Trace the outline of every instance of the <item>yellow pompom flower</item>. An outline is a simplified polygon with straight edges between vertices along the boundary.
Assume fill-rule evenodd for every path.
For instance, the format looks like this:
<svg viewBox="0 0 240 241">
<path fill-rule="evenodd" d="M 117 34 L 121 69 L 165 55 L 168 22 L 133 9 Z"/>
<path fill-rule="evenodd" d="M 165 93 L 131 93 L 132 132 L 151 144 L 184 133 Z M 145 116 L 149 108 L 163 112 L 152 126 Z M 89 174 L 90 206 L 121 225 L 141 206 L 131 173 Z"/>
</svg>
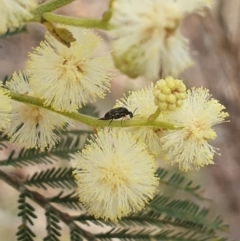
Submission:
<svg viewBox="0 0 240 241">
<path fill-rule="evenodd" d="M 166 114 L 165 118 L 177 128 L 176 130 L 167 130 L 161 138 L 161 146 L 163 150 L 163 158 L 170 164 L 178 163 L 181 170 L 186 171 L 199 168 L 210 164 L 214 164 L 213 159 L 214 153 L 217 153 L 217 149 L 211 146 L 207 141 L 215 139 L 216 133 L 212 128 L 213 125 L 223 122 L 228 115 L 228 113 L 224 112 L 225 107 L 216 100 L 212 98 L 207 89 L 201 88 L 193 88 L 188 90 L 187 97 L 182 107 Z"/>
<path fill-rule="evenodd" d="M 130 133 L 124 132 L 115 129 L 113 130 L 102 130 L 92 138 L 82 151 L 76 154 L 74 160 L 75 166 L 74 175 L 77 181 L 79 198 L 89 213 L 97 218 L 102 218 L 106 220 L 116 221 L 128 215 L 133 212 L 137 212 L 143 209 L 146 203 L 154 197 L 158 183 L 158 179 L 155 175 L 155 163 L 154 159 L 148 152 L 144 143 L 135 140 Z"/>
<path fill-rule="evenodd" d="M 28 62 L 27 73 L 29 74 L 31 83 L 33 87 L 45 100 L 45 105 L 50 105 L 57 110 L 64 111 L 73 111 L 81 107 L 88 102 L 92 102 L 96 100 L 96 97 L 103 98 L 110 87 L 110 81 L 113 76 L 113 69 L 114 69 L 110 52 L 104 49 L 103 40 L 91 31 L 73 27 L 66 27 L 73 35 L 76 41 L 71 43 L 70 48 L 64 45 L 48 34 L 46 35 L 46 39 L 40 43 L 40 46 L 35 49 L 34 52 L 29 55 L 30 59 Z"/>
<path fill-rule="evenodd" d="M 154 101 L 155 105 L 159 107 L 161 111 L 173 111 L 177 108 L 182 106 L 184 101 L 186 98 L 186 87 L 181 80 L 175 79 L 173 77 L 169 76 L 164 79 L 159 80 L 155 85 L 154 88 L 153 94 L 155 98 Z"/>
<path fill-rule="evenodd" d="M 2 88 L 2 84 L 0 81 L 0 129 L 1 131 L 5 129 L 9 124 L 10 120 L 10 112 L 12 108 L 11 104 L 11 100 L 8 94 L 8 92 L 7 90 Z"/>
<path fill-rule="evenodd" d="M 134 120 L 148 120 L 149 116 L 150 116 L 155 112 L 157 108 L 154 102 L 153 88 L 153 84 L 149 85 L 141 90 L 129 92 L 129 96 L 121 99 L 117 101 L 115 107 L 124 107 L 128 109 L 128 110 L 132 112 L 135 110 L 134 115 Z M 148 127 L 129 127 L 122 129 L 130 132 L 134 135 L 137 140 L 143 141 L 147 146 L 152 155 L 157 156 L 161 153 L 161 147 L 159 135 L 160 130 L 157 128 L 146 126 Z M 160 114 L 155 121 L 161 121 L 163 113 Z"/>
<path fill-rule="evenodd" d="M 42 149 L 54 146 L 56 142 L 60 141 L 60 137 L 55 133 L 63 129 L 66 124 L 71 122 L 68 118 L 48 110 L 35 106 L 19 102 L 12 100 L 12 110 L 10 116 L 11 121 L 9 126 L 5 129 L 5 133 L 10 137 L 10 141 L 18 144 L 23 147 L 28 148 L 38 148 Z M 9 89 L 20 94 L 23 94 L 35 97 L 41 97 L 36 92 L 31 89 L 31 86 L 28 82 L 27 76 L 20 73 L 14 73 L 12 79 L 6 85 Z"/>
<path fill-rule="evenodd" d="M 188 41 L 181 33 L 179 27 L 185 15 L 189 13 L 195 12 L 210 6 L 209 0 L 137 0 L 116 0 L 113 2 L 112 17 L 110 22 L 113 26 L 110 31 L 112 42 L 113 55 L 116 67 L 124 73 L 134 79 L 140 75 L 150 79 L 157 79 L 161 72 L 164 78 L 169 75 L 176 76 L 182 71 L 192 65 L 192 61 L 189 52 Z"/>
<path fill-rule="evenodd" d="M 14 28 L 21 26 L 25 21 L 29 20 L 32 16 L 33 15 L 29 12 L 37 6 L 36 1 L 34 0 L 0 0 L 0 7 L 1 11 L 0 18 L 0 34 L 2 34 L 6 32 L 9 28 L 16 27 Z"/>
</svg>

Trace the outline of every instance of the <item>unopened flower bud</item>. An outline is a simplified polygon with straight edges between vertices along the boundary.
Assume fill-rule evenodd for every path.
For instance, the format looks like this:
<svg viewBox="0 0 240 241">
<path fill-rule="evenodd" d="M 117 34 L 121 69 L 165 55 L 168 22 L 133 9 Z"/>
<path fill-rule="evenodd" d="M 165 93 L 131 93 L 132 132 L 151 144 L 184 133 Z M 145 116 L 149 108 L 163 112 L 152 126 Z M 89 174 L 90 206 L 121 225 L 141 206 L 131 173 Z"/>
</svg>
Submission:
<svg viewBox="0 0 240 241">
<path fill-rule="evenodd" d="M 186 87 L 181 80 L 175 79 L 173 77 L 169 76 L 164 79 L 159 80 L 156 84 L 154 88 L 153 94 L 155 98 L 154 101 L 155 105 L 157 105 L 161 110 L 168 111 L 173 111 L 178 107 L 182 107 L 183 103 L 187 96 L 186 93 Z"/>
<path fill-rule="evenodd" d="M 129 77 L 134 78 L 139 77 L 137 76 L 141 75 L 141 68 L 138 67 L 138 59 L 140 58 L 139 53 L 137 46 L 132 46 L 120 56 L 115 56 L 113 53 L 113 57 L 115 64 L 115 66 L 122 72 L 128 75 Z"/>
</svg>

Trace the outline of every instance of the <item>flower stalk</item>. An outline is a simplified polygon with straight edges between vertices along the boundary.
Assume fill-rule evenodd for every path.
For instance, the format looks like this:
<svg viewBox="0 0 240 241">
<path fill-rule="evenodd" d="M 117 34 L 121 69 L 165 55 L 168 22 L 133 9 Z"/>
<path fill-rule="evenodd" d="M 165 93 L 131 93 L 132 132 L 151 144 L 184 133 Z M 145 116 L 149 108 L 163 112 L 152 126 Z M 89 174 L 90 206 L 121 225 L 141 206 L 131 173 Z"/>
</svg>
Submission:
<svg viewBox="0 0 240 241">
<path fill-rule="evenodd" d="M 160 115 L 161 111 L 162 110 L 158 107 L 155 112 L 154 114 L 153 112 L 153 114 L 149 116 L 148 120 L 151 121 L 152 121 L 156 120 L 159 115 Z"/>
<path fill-rule="evenodd" d="M 108 30 L 112 27 L 111 26 L 108 22 L 97 19 L 84 18 L 80 18 L 65 16 L 57 14 L 47 12 L 42 14 L 42 18 L 50 22 L 58 23 L 73 26 L 82 27 L 90 29 L 94 28 L 99 29 Z"/>
<path fill-rule="evenodd" d="M 42 18 L 42 14 L 46 12 L 50 12 L 60 8 L 76 0 L 51 0 L 51 1 L 44 3 L 38 6 L 32 13 L 34 16 L 34 17 L 31 21 L 41 22 Z"/>
<path fill-rule="evenodd" d="M 102 21 L 107 22 L 109 22 L 112 16 L 112 13 L 114 0 L 110 0 L 108 7 L 108 9 L 104 14 L 102 20 Z"/>
</svg>

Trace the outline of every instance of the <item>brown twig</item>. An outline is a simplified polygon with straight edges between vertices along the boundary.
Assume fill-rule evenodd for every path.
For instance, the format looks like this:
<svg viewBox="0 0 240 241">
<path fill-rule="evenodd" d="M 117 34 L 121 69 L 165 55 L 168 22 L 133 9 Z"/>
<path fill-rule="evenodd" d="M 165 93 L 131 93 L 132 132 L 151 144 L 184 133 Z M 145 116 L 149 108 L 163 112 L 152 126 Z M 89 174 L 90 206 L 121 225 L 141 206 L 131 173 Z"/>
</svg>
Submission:
<svg viewBox="0 0 240 241">
<path fill-rule="evenodd" d="M 63 212 L 52 205 L 51 204 L 43 195 L 35 191 L 30 190 L 25 187 L 31 195 L 31 199 L 44 209 L 46 205 L 50 205 L 52 210 L 56 213 L 58 214 L 58 216 L 61 220 L 63 222 L 68 226 L 74 227 L 80 231 L 83 237 L 87 239 L 89 241 L 95 241 L 96 239 L 94 235 L 78 226 L 74 221 L 73 217 L 68 214 L 69 213 Z M 19 191 L 22 186 L 23 186 L 23 182 L 15 175 L 8 174 L 0 169 L 0 178 L 14 188 Z"/>
</svg>

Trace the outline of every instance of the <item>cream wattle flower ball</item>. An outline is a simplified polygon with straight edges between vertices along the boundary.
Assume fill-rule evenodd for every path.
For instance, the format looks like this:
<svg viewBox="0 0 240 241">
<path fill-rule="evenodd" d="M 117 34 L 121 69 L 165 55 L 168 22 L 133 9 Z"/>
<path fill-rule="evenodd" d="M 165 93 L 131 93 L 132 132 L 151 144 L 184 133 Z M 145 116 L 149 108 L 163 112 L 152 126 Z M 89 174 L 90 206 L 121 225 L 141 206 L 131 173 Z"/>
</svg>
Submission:
<svg viewBox="0 0 240 241">
<path fill-rule="evenodd" d="M 200 12 L 205 7 L 210 7 L 210 1 L 206 0 L 137 0 L 114 0 L 112 8 L 112 17 L 110 21 L 112 27 L 109 34 L 112 38 L 112 46 L 115 65 L 124 73 L 133 78 L 143 76 L 149 79 L 156 79 L 160 76 L 165 77 L 169 75 L 176 77 L 181 72 L 193 64 L 189 52 L 188 40 L 182 34 L 180 30 L 181 23 L 185 15 L 194 12 Z"/>
<path fill-rule="evenodd" d="M 76 154 L 74 160 L 74 164 L 75 168 L 74 173 L 78 187 L 79 198 L 89 213 L 97 218 L 102 218 L 107 220 L 116 221 L 132 213 L 142 210 L 146 204 L 154 197 L 158 183 L 158 179 L 155 175 L 155 160 L 148 152 L 145 144 L 135 139 L 130 133 L 115 129 L 111 130 L 102 130 L 96 135 L 92 136 L 92 138 L 82 151 Z"/>
<path fill-rule="evenodd" d="M 29 12 L 37 6 L 37 4 L 35 0 L 0 0 L 0 7 L 1 11 L 0 18 L 0 34 L 5 33 L 8 29 L 12 28 L 16 28 L 22 25 L 25 21 L 29 20 L 32 16 L 33 15 Z"/>
</svg>

